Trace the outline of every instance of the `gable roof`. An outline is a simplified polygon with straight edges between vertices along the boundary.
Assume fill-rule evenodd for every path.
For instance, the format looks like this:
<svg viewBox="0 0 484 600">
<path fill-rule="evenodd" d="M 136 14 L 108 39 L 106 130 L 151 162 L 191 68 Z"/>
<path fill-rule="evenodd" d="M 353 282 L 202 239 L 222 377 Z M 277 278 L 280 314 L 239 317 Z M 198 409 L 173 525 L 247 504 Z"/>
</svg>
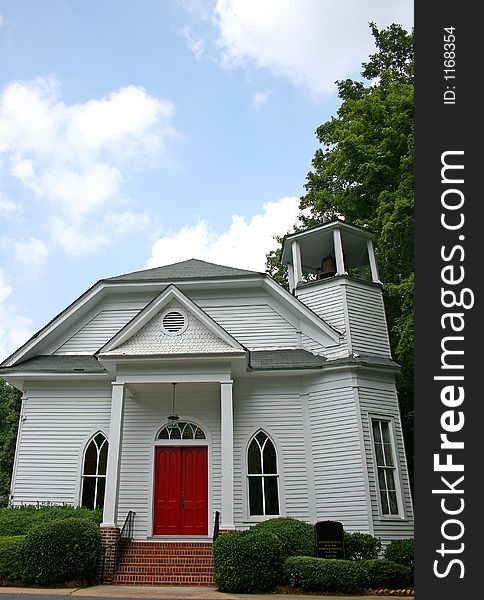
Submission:
<svg viewBox="0 0 484 600">
<path fill-rule="evenodd" d="M 18 363 L 11 367 L 0 367 L 0 375 L 8 375 L 12 373 L 30 373 L 34 372 L 57 373 L 106 373 L 106 370 L 100 364 L 95 357 L 83 355 L 39 355 Z"/>
<path fill-rule="evenodd" d="M 245 353 L 246 349 L 231 335 L 198 306 L 177 288 L 173 285 L 169 285 L 153 300 L 132 319 L 98 351 L 97 355 L 101 357 L 107 357 L 114 354 L 123 353 L 120 348 L 125 345 L 139 332 L 144 328 L 165 308 L 174 300 L 183 308 L 188 312 L 193 315 L 198 322 L 202 324 L 211 335 L 224 345 L 225 351 Z"/>
<path fill-rule="evenodd" d="M 137 271 L 105 279 L 106 282 L 137 281 L 172 281 L 192 279 L 229 278 L 227 277 L 262 276 L 265 274 L 259 272 L 225 266 L 207 262 L 196 259 L 191 259 L 184 261 L 159 267 Z"/>
</svg>

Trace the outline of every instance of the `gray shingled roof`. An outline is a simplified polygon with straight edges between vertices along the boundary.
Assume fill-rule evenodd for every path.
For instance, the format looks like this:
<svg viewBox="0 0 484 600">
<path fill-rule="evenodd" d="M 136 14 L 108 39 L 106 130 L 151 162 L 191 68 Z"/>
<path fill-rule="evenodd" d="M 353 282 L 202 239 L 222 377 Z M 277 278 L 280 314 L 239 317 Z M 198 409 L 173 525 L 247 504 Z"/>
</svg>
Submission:
<svg viewBox="0 0 484 600">
<path fill-rule="evenodd" d="M 236 277 L 259 276 L 263 275 L 262 273 L 241 269 L 219 265 L 195 259 L 191 259 L 185 261 L 150 269 L 124 274 L 106 279 L 105 281 L 138 281 L 155 280 L 170 281 L 203 278 L 219 278 Z"/>
<path fill-rule="evenodd" d="M 94 357 L 83 355 L 40 355 L 9 367 L 0 368 L 0 375 L 16 372 L 37 372 L 60 373 L 77 373 L 81 372 L 90 373 L 105 373 L 106 371 Z"/>
<path fill-rule="evenodd" d="M 322 356 L 312 354 L 312 353 L 302 349 L 282 349 L 280 350 L 272 350 L 250 351 L 249 364 L 252 370 L 281 370 L 294 369 L 317 368 L 323 367 L 326 362 L 326 358 Z"/>
</svg>

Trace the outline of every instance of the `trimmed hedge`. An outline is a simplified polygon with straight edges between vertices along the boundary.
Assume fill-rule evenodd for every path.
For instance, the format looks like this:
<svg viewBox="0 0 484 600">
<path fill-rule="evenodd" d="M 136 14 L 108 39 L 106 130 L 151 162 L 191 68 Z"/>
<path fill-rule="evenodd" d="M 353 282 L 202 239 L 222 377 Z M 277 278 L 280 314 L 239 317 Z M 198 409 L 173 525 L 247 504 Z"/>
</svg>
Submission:
<svg viewBox="0 0 484 600">
<path fill-rule="evenodd" d="M 280 541 L 272 532 L 253 529 L 240 532 L 228 532 L 221 535 L 216 539 L 213 545 L 214 577 L 218 591 L 233 593 L 254 593 L 271 591 L 280 580 L 282 568 L 282 549 Z"/>
<path fill-rule="evenodd" d="M 24 540 L 24 536 L 15 536 L 10 537 L 4 537 L 0 538 L 0 581 L 7 582 L 13 582 L 22 580 L 23 576 L 23 566 L 22 553 Z"/>
<path fill-rule="evenodd" d="M 359 594 L 367 590 L 367 572 L 361 568 L 359 562 L 339 559 L 327 559 L 307 557 L 290 557 L 285 560 L 283 580 L 293 587 L 300 588 L 308 592 Z"/>
<path fill-rule="evenodd" d="M 314 526 L 302 521 L 292 518 L 279 517 L 260 522 L 253 527 L 251 531 L 263 531 L 273 533 L 278 538 L 281 543 L 282 551 L 282 556 L 284 559 L 290 556 L 315 556 L 315 535 Z"/>
<path fill-rule="evenodd" d="M 393 541 L 385 548 L 384 557 L 388 560 L 409 567 L 413 570 L 414 564 L 414 539 L 410 538 L 410 539 L 397 540 Z"/>
<path fill-rule="evenodd" d="M 362 560 L 357 563 L 366 573 L 368 587 L 375 589 L 381 588 L 398 589 L 413 587 L 413 577 L 411 568 L 385 559 L 376 559 L 372 560 Z"/>
<path fill-rule="evenodd" d="M 74 517 L 90 520 L 99 525 L 102 519 L 102 510 L 92 510 L 81 507 L 75 507 L 67 505 L 25 505 L 17 507 L 0 508 L 0 536 L 17 536 L 26 534 L 34 527 L 47 521 L 66 519 Z"/>
<path fill-rule="evenodd" d="M 69 518 L 51 521 L 32 528 L 26 536 L 23 545 L 24 577 L 25 581 L 43 585 L 68 582 L 66 581 L 89 582 L 94 581 L 96 576 L 96 565 L 101 546 L 99 527 L 92 521 L 85 519 Z"/>
<path fill-rule="evenodd" d="M 345 531 L 344 534 L 345 558 L 353 561 L 377 559 L 381 551 L 382 545 L 379 539 L 369 534 L 357 532 L 350 533 Z"/>
</svg>

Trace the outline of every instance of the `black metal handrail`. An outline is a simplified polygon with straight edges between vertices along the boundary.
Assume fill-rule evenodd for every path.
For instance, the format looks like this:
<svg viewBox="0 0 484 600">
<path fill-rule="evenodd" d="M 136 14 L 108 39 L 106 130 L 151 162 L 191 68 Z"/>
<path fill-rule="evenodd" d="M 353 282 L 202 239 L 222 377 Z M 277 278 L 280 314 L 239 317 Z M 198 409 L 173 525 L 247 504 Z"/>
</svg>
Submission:
<svg viewBox="0 0 484 600">
<path fill-rule="evenodd" d="M 113 558 L 113 569 L 111 576 L 113 575 L 122 559 L 127 546 L 133 535 L 134 522 L 135 512 L 130 510 L 127 515 L 118 539 L 114 542 L 105 546 L 104 546 L 101 558 L 100 583 L 107 583 L 106 570 L 106 563 L 109 558 Z"/>
<path fill-rule="evenodd" d="M 214 542 L 217 538 L 219 534 L 220 520 L 220 513 L 219 511 L 215 511 L 215 517 L 213 533 L 213 540 Z"/>
</svg>

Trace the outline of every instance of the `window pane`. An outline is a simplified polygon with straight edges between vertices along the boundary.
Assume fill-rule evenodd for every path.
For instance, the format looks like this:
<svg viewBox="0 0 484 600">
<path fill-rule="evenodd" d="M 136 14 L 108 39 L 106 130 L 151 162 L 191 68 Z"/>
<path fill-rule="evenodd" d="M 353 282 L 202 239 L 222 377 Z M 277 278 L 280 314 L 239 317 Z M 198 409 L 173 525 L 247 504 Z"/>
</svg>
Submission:
<svg viewBox="0 0 484 600">
<path fill-rule="evenodd" d="M 175 428 L 170 430 L 169 437 L 170 435 L 170 439 L 181 439 L 181 432 L 178 426 Z"/>
<path fill-rule="evenodd" d="M 382 513 L 385 514 L 389 514 L 389 509 L 387 497 L 385 492 L 381 492 L 380 494 L 382 509 Z"/>
<path fill-rule="evenodd" d="M 263 456 L 263 472 L 266 474 L 277 474 L 277 467 L 276 454 L 274 446 L 270 439 L 268 439 L 264 447 Z"/>
<path fill-rule="evenodd" d="M 89 445 L 86 452 L 85 457 L 83 475 L 96 475 L 97 459 L 97 447 L 93 439 Z"/>
<path fill-rule="evenodd" d="M 183 428 L 182 437 L 182 439 L 192 439 L 194 438 L 192 426 L 190 424 L 186 423 Z"/>
<path fill-rule="evenodd" d="M 396 492 L 391 490 L 388 494 L 390 505 L 390 514 L 398 514 L 398 506 Z"/>
<path fill-rule="evenodd" d="M 254 477 L 248 477 L 249 491 L 249 515 L 263 515 L 262 492 L 262 477 Z"/>
<path fill-rule="evenodd" d="M 97 489 L 96 508 L 100 508 L 102 509 L 104 505 L 105 487 L 106 479 L 103 477 L 97 479 Z"/>
<path fill-rule="evenodd" d="M 390 443 L 390 437 L 389 426 L 388 422 L 381 421 L 381 425 L 382 433 L 384 443 Z"/>
<path fill-rule="evenodd" d="M 94 509 L 94 495 L 96 482 L 96 478 L 84 478 L 83 481 L 82 500 L 81 502 L 82 506 L 90 509 Z"/>
<path fill-rule="evenodd" d="M 195 437 L 197 439 L 205 439 L 205 435 L 203 431 L 198 427 L 196 428 Z"/>
<path fill-rule="evenodd" d="M 261 447 L 263 446 L 264 442 L 267 438 L 268 437 L 264 432 L 260 431 L 255 437 L 259 443 Z"/>
<path fill-rule="evenodd" d="M 169 439 L 169 435 L 168 430 L 165 426 L 160 432 L 158 439 Z"/>
<path fill-rule="evenodd" d="M 393 466 L 393 458 L 391 444 L 384 443 L 384 447 L 385 461 L 386 466 Z"/>
<path fill-rule="evenodd" d="M 108 443 L 106 440 L 105 442 L 101 448 L 99 459 L 98 474 L 105 475 L 106 473 L 107 462 L 108 448 Z"/>
<path fill-rule="evenodd" d="M 378 474 L 379 486 L 381 491 L 386 491 L 387 487 L 385 476 L 385 470 L 381 468 L 382 469 L 378 469 Z"/>
<path fill-rule="evenodd" d="M 261 454 L 260 449 L 256 441 L 253 439 L 249 446 L 248 455 L 248 474 L 258 474 L 262 473 L 261 464 Z"/>
<path fill-rule="evenodd" d="M 277 482 L 277 477 L 264 477 L 265 510 L 265 515 L 279 515 L 278 489 Z"/>
<path fill-rule="evenodd" d="M 373 422 L 372 420 L 373 433 L 375 442 L 381 442 L 381 437 L 380 433 L 379 422 L 374 420 Z"/>
<path fill-rule="evenodd" d="M 377 465 L 380 466 L 384 465 L 384 457 L 383 452 L 382 445 L 378 443 L 375 444 L 375 449 Z"/>
<path fill-rule="evenodd" d="M 103 443 L 105 439 L 104 435 L 100 433 L 98 433 L 95 437 L 94 439 L 98 447 L 99 449 Z"/>
<path fill-rule="evenodd" d="M 394 474 L 393 469 L 387 469 L 386 472 L 387 489 L 389 490 L 393 490 L 393 492 L 396 488 L 395 485 Z"/>
</svg>

